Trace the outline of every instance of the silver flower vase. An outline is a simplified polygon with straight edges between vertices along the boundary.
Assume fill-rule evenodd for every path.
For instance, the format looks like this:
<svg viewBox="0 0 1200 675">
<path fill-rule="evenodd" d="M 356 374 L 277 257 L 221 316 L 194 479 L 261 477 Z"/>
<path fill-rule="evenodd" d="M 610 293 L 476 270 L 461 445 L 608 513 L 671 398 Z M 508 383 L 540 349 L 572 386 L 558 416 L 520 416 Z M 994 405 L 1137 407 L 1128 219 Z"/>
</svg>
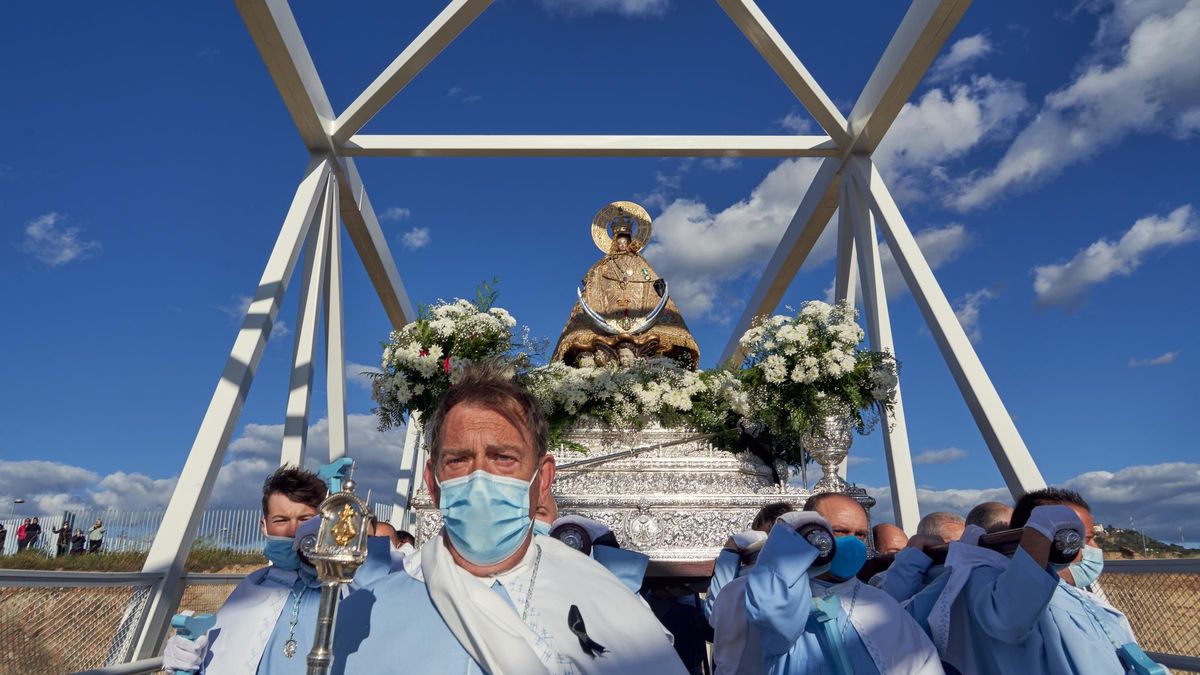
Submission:
<svg viewBox="0 0 1200 675">
<path fill-rule="evenodd" d="M 844 492 L 850 486 L 838 473 L 841 464 L 846 458 L 852 442 L 852 428 L 851 419 L 847 414 L 824 416 L 816 420 L 812 428 L 801 435 L 801 442 L 804 449 L 822 469 L 823 475 L 813 487 L 813 492 Z"/>
</svg>

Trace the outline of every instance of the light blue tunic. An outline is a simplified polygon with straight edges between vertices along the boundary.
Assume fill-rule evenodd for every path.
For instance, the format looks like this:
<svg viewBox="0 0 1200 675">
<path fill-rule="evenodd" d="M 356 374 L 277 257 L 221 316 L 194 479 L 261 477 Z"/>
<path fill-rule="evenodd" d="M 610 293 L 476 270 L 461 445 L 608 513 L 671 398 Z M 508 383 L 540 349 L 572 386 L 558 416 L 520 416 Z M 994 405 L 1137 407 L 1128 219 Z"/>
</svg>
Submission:
<svg viewBox="0 0 1200 675">
<path fill-rule="evenodd" d="M 760 631 L 767 673 L 774 675 L 825 675 L 835 673 L 834 666 L 826 661 L 816 635 L 804 630 L 813 606 L 813 592 L 825 593 L 831 584 L 808 579 L 807 571 L 819 553 L 794 528 L 778 523 L 772 530 L 755 566 L 747 574 L 746 597 L 745 604 L 749 621 Z M 842 607 L 837 618 L 838 629 L 843 632 L 843 642 L 855 675 L 871 675 L 879 672 L 854 627 Z"/>
<path fill-rule="evenodd" d="M 307 656 L 312 648 L 320 600 L 320 582 L 314 575 L 302 570 L 292 588 L 291 593 L 268 641 L 257 670 L 258 675 L 302 675 L 307 672 Z M 298 646 L 295 653 L 290 659 L 284 655 L 284 648 L 291 632 L 290 625 L 292 613 L 297 597 L 301 598 L 294 637 Z"/>
<path fill-rule="evenodd" d="M 425 584 L 400 570 L 349 596 L 340 604 L 332 649 L 336 655 L 331 672 L 337 675 L 348 673 L 380 673 L 410 671 L 435 675 L 452 675 L 475 674 L 484 672 L 461 645 L 434 606 Z"/>
<path fill-rule="evenodd" d="M 981 674 L 1058 675 L 1073 673 L 1092 675 L 1126 673 L 1105 628 L 1120 645 L 1135 641 L 1131 629 L 1121 612 L 1096 602 L 1088 593 L 1068 585 L 1052 570 L 1040 567 L 1023 549 L 1018 549 L 1010 564 L 1003 570 L 985 566 L 974 569 L 964 590 L 969 615 L 972 649 Z"/>
<path fill-rule="evenodd" d="M 320 584 L 314 573 L 302 567 L 297 576 L 260 659 L 256 673 L 260 675 L 304 675 L 307 671 L 307 657 L 312 648 L 320 600 Z M 386 576 L 391 564 L 391 550 L 390 539 L 386 537 L 369 537 L 368 542 L 368 553 L 365 561 L 358 569 L 350 586 L 352 590 Z M 288 638 L 293 637 L 290 620 L 298 597 L 299 607 L 294 635 L 297 645 L 295 653 L 290 659 L 283 654 Z M 266 584 L 279 583 L 273 575 L 264 576 L 262 583 Z M 236 641 L 236 636 L 226 636 L 226 641 L 233 637 Z"/>
<path fill-rule="evenodd" d="M 723 548 L 717 558 L 714 565 L 714 570 L 703 606 L 705 616 L 711 623 L 713 610 L 715 606 L 716 599 L 722 588 L 730 581 L 739 576 L 740 566 L 740 554 Z"/>
</svg>

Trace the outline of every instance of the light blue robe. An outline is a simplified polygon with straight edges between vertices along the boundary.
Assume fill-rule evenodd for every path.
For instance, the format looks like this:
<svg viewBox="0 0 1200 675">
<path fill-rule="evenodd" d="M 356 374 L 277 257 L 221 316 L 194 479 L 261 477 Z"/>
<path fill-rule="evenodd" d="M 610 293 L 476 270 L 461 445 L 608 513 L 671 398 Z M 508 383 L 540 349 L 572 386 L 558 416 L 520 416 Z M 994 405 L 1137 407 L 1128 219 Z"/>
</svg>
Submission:
<svg viewBox="0 0 1200 675">
<path fill-rule="evenodd" d="M 755 566 L 747 574 L 745 606 L 749 620 L 760 632 L 766 669 L 772 675 L 823 675 L 836 673 L 831 664 L 827 663 L 816 635 L 804 630 L 813 606 L 813 589 L 824 593 L 832 584 L 809 580 L 807 571 L 819 553 L 794 528 L 778 523 L 772 530 Z M 854 626 L 849 624 L 844 609 L 840 609 L 837 624 L 844 636 L 843 641 L 855 675 L 871 675 L 879 672 Z"/>
<path fill-rule="evenodd" d="M 594 546 L 591 552 L 592 558 L 602 565 L 622 582 L 633 593 L 638 593 L 644 582 L 645 573 L 648 567 L 649 559 L 647 555 L 635 551 L 631 551 L 609 546 Z"/>
<path fill-rule="evenodd" d="M 312 648 L 320 600 L 320 582 L 315 576 L 302 572 L 291 589 L 292 594 L 288 599 L 268 641 L 256 671 L 258 675 L 302 675 L 307 672 L 307 656 Z M 284 655 L 285 644 L 289 638 L 292 610 L 297 596 L 301 597 L 294 638 L 298 645 L 295 653 L 290 659 Z"/>
<path fill-rule="evenodd" d="M 336 656 L 331 672 L 336 675 L 347 673 L 380 673 L 409 671 L 437 675 L 472 675 L 484 672 L 462 647 L 432 603 L 425 584 L 402 570 L 348 596 L 340 605 L 336 624 L 333 650 Z M 386 598 L 378 603 L 377 598 Z"/>
<path fill-rule="evenodd" d="M 249 591 L 245 603 L 229 602 L 218 612 L 218 627 L 209 632 L 209 644 L 202 672 L 226 671 L 231 667 L 241 668 L 257 662 L 256 673 L 260 675 L 302 675 L 307 672 L 306 657 L 312 649 L 320 598 L 319 582 L 313 573 L 306 570 L 288 571 L 268 567 L 247 577 L 242 584 L 254 584 L 252 588 L 239 587 L 235 594 L 239 596 Z M 392 565 L 393 549 L 388 537 L 368 537 L 367 558 L 358 569 L 348 590 L 352 591 L 387 575 Z M 273 626 L 265 642 L 253 644 L 254 636 L 221 627 L 225 612 L 256 615 L 251 621 L 234 623 L 242 628 L 256 625 Z M 245 661 L 232 665 L 226 662 L 223 667 L 211 667 L 216 651 L 237 650 L 245 654 Z M 300 602 L 294 637 L 298 645 L 294 656 L 289 658 L 284 655 L 284 647 L 291 634 L 291 615 L 298 595 Z M 278 614 L 261 615 L 272 597 L 282 600 Z"/>
<path fill-rule="evenodd" d="M 1010 564 L 1003 570 L 985 566 L 976 568 L 964 588 L 972 649 L 979 672 L 984 674 L 1061 675 L 1072 673 L 1087 675 L 1126 673 L 1105 628 L 1120 645 L 1135 640 L 1125 616 L 1116 610 L 1098 602 L 1085 591 L 1070 586 L 1049 568 L 1042 568 L 1022 549 L 1018 549 Z"/>
<path fill-rule="evenodd" d="M 896 555 L 892 564 L 889 568 L 881 588 L 901 604 L 918 593 L 935 579 L 943 575 L 945 571 L 945 566 L 935 564 L 929 556 L 917 548 L 905 548 Z"/>
<path fill-rule="evenodd" d="M 722 588 L 739 575 L 741 562 L 739 553 L 722 548 L 715 561 L 713 573 L 703 606 L 706 618 L 712 623 L 712 615 L 716 600 Z"/>
</svg>

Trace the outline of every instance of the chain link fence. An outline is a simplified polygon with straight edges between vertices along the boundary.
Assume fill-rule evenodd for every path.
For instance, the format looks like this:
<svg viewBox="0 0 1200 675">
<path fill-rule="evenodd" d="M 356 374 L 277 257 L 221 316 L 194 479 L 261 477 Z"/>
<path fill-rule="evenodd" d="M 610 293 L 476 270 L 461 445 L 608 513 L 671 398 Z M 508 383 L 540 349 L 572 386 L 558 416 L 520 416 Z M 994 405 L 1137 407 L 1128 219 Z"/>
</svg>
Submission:
<svg viewBox="0 0 1200 675">
<path fill-rule="evenodd" d="M 0 674 L 17 673 L 35 675 L 65 673 L 124 662 L 128 659 L 150 596 L 154 575 L 109 575 L 57 573 L 7 573 L 0 581 Z"/>
<path fill-rule="evenodd" d="M 1109 560 L 1100 581 L 1110 602 L 1127 616 L 1140 644 L 1145 651 L 1200 658 L 1200 560 L 1139 560 L 1123 561 Z"/>
</svg>

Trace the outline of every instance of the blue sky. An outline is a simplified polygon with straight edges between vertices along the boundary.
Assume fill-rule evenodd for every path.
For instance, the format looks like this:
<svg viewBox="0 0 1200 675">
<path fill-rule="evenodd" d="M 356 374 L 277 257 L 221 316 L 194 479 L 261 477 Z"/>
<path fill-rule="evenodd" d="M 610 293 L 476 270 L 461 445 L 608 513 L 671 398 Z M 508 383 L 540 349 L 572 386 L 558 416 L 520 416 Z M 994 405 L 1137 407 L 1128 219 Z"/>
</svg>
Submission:
<svg viewBox="0 0 1200 675">
<path fill-rule="evenodd" d="M 1188 53 L 1200 36 L 1200 0 L 1118 1 L 1063 7 L 1041 2 L 975 3 L 875 156 L 1045 478 L 1082 489 L 1105 521 L 1137 520 L 1162 538 L 1200 540 L 1200 444 L 1189 430 L 1200 367 L 1197 359 L 1200 174 L 1194 160 L 1200 128 L 1200 63 Z M 27 498 L 30 511 L 82 505 L 154 506 L 167 500 L 236 333 L 243 296 L 252 294 L 306 160 L 306 152 L 233 3 L 80 6 L 67 15 L 35 3 L 10 8 L 0 30 L 3 143 L 0 147 L 0 290 L 6 329 L 0 333 L 0 498 Z M 640 200 L 655 218 L 655 244 L 646 253 L 671 286 L 701 347 L 703 366 L 712 366 L 813 172 L 812 161 L 636 159 L 449 159 L 360 159 L 358 163 L 413 301 L 469 295 L 480 280 L 500 276 L 501 303 L 537 335 L 556 339 L 570 309 L 577 280 L 598 255 L 587 230 L 593 213 L 613 199 Z M 365 128 L 367 133 L 819 133 L 819 128 L 716 4 L 661 0 L 572 0 L 564 2 L 496 2 Z M 892 317 L 923 510 L 966 509 L 1004 484 L 910 296 L 895 284 Z M 294 11 L 335 110 L 341 111 L 441 9 L 436 2 L 348 2 L 334 15 L 326 3 L 295 2 Z M 762 0 L 761 7 L 844 114 L 848 112 L 903 14 L 902 3 L 802 3 Z M 267 349 L 214 497 L 222 505 L 244 504 L 277 456 L 297 300 L 293 291 L 279 316 L 284 324 Z M 347 240 L 346 279 L 348 361 L 375 365 L 389 324 Z M 350 386 L 353 450 L 380 466 L 380 487 L 399 438 L 374 433 L 366 389 Z M 832 278 L 832 239 L 821 241 L 784 298 L 788 305 L 825 297 Z M 868 487 L 888 485 L 879 434 L 856 440 L 849 478 Z M 318 381 L 315 420 L 324 417 Z"/>
</svg>

